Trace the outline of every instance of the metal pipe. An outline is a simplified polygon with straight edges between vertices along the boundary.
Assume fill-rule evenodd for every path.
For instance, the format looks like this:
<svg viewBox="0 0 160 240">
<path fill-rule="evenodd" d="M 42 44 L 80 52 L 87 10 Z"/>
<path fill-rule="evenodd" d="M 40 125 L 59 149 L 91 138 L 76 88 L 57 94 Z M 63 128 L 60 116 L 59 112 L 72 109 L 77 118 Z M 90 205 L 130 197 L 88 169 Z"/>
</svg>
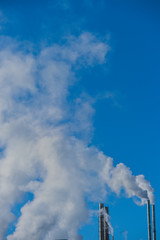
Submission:
<svg viewBox="0 0 160 240">
<path fill-rule="evenodd" d="M 148 224 L 148 240 L 149 240 L 153 239 L 151 237 L 151 226 L 150 213 L 150 202 L 151 201 L 147 200 L 147 210 Z"/>
<path fill-rule="evenodd" d="M 153 203 L 152 208 L 152 217 L 153 231 L 153 240 L 156 240 L 156 225 L 155 221 L 156 223 L 155 218 L 155 206 Z"/>
<path fill-rule="evenodd" d="M 104 236 L 105 240 L 109 240 L 109 225 L 107 221 L 105 221 L 109 219 L 105 219 L 104 228 Z M 108 216 L 109 216 L 109 208 L 107 207 L 105 207 L 105 211 Z"/>
<path fill-rule="evenodd" d="M 103 213 L 104 209 L 104 205 L 105 204 L 101 203 L 99 205 L 99 240 L 104 240 L 104 211 Z"/>
</svg>

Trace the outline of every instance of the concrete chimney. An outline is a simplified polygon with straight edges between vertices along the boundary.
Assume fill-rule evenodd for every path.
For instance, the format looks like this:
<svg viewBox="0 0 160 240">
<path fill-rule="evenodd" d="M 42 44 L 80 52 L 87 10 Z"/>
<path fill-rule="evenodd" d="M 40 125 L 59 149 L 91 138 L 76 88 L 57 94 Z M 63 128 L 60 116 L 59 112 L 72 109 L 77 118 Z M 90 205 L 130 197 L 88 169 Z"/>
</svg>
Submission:
<svg viewBox="0 0 160 240">
<path fill-rule="evenodd" d="M 109 240 L 109 227 L 108 222 L 105 221 L 104 226 L 104 238 L 105 240 Z M 107 214 L 108 216 L 109 214 L 109 208 L 107 207 L 105 207 L 105 211 Z"/>
<path fill-rule="evenodd" d="M 151 201 L 147 200 L 147 210 L 148 224 L 148 240 L 152 240 L 151 235 L 151 226 L 150 213 L 150 202 Z"/>
<path fill-rule="evenodd" d="M 101 203 L 99 205 L 99 240 L 104 240 L 104 205 L 105 204 Z"/>
<path fill-rule="evenodd" d="M 156 240 L 156 227 L 155 214 L 155 206 L 153 203 L 152 208 L 152 219 L 153 233 L 153 240 Z"/>
</svg>

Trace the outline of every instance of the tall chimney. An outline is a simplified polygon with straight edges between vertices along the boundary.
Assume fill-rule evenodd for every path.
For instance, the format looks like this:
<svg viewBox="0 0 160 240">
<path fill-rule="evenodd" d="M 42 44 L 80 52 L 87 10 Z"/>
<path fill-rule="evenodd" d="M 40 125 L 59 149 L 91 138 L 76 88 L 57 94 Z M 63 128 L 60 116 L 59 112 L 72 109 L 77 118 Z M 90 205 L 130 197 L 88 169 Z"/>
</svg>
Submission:
<svg viewBox="0 0 160 240">
<path fill-rule="evenodd" d="M 105 204 L 101 203 L 99 205 L 99 240 L 104 240 L 104 215 L 103 210 L 104 212 L 104 205 Z"/>
<path fill-rule="evenodd" d="M 109 240 L 109 226 L 107 221 L 106 220 L 105 218 L 104 229 L 104 234 L 105 240 Z M 109 208 L 107 207 L 105 207 L 105 211 L 108 216 L 109 216 Z"/>
<path fill-rule="evenodd" d="M 155 206 L 153 203 L 152 208 L 152 217 L 153 231 L 153 240 L 156 240 L 156 230 L 155 217 Z"/>
<path fill-rule="evenodd" d="M 150 213 L 150 202 L 151 201 L 147 200 L 147 209 L 148 223 L 148 240 L 151 240 L 151 226 Z"/>
</svg>

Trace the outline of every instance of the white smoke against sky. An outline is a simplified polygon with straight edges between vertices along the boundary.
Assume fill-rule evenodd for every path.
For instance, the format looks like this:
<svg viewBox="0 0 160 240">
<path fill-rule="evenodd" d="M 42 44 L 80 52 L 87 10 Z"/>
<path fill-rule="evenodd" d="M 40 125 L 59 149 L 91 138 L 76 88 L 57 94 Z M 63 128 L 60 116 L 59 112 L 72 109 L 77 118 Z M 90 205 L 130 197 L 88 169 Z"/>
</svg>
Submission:
<svg viewBox="0 0 160 240">
<path fill-rule="evenodd" d="M 111 234 L 113 237 L 114 235 L 113 227 L 112 227 L 109 214 L 106 212 L 105 208 L 103 208 L 99 210 L 100 214 L 102 214 L 104 218 L 104 222 L 108 224 L 104 226 L 107 227 L 107 233 L 108 231 L 110 235 Z"/>
<path fill-rule="evenodd" d="M 106 185 L 119 195 L 123 188 L 128 197 L 136 196 L 143 201 L 148 198 L 152 199 L 153 191 L 149 182 L 145 180 L 143 176 L 134 176 L 130 170 L 122 163 L 114 167 L 112 158 L 106 156 L 94 146 L 89 146 L 89 141 L 93 131 L 92 120 L 94 112 L 92 104 L 92 98 L 84 94 L 78 96 L 74 99 L 69 100 L 73 85 L 76 81 L 74 69 L 104 63 L 109 49 L 108 45 L 89 33 L 84 33 L 78 37 L 70 37 L 64 45 L 55 45 L 42 49 L 40 53 L 35 56 L 30 52 L 18 49 L 18 44 L 14 47 L 8 46 L 0 50 L 0 146 L 2 150 L 0 157 L 0 207 L 1 211 L 0 218 L 0 239 L 4 240 L 8 226 L 16 217 L 12 212 L 15 204 L 22 203 L 25 193 L 33 193 L 33 200 L 22 204 L 20 216 L 17 220 L 14 233 L 7 236 L 7 240 L 48 240 L 57 238 L 67 238 L 71 240 L 77 240 L 81 239 L 77 232 L 82 223 L 87 220 L 88 216 L 85 201 L 85 195 L 95 201 L 99 201 L 99 196 L 106 196 Z"/>
<path fill-rule="evenodd" d="M 106 212 L 105 208 L 102 208 L 98 210 L 90 210 L 89 212 L 89 216 L 91 220 L 93 217 L 97 217 L 98 218 L 100 214 L 104 219 L 104 223 L 108 223 L 105 225 L 104 225 L 108 233 L 109 232 L 113 237 L 114 233 L 113 235 L 114 231 L 113 228 L 111 224 L 111 218 L 107 212 Z"/>
</svg>

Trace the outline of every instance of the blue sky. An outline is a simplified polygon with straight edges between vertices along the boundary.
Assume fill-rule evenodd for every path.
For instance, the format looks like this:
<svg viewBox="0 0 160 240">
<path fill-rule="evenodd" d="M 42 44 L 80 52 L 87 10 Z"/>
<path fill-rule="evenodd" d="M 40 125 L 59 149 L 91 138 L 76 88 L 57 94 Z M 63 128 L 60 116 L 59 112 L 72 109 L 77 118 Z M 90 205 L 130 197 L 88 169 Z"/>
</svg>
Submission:
<svg viewBox="0 0 160 240">
<path fill-rule="evenodd" d="M 61 0 L 32 1 L 18 0 L 13 1 L 1 0 L 0 5 L 0 19 L 1 49 L 14 45 L 14 52 L 21 50 L 27 54 L 31 54 L 36 58 L 42 50 L 56 44 L 65 48 L 69 37 L 77 38 L 85 32 L 95 37 L 88 37 L 93 47 L 100 42 L 107 45 L 108 51 L 103 44 L 100 50 L 107 55 L 104 61 L 104 56 L 90 52 L 94 55 L 90 64 L 88 55 L 85 59 L 81 59 L 81 52 L 79 62 L 72 64 L 68 70 L 69 63 L 67 57 L 63 60 L 67 65 L 63 64 L 61 70 L 68 74 L 69 79 L 73 77 L 75 82 L 70 89 L 67 98 L 71 106 L 77 96 L 81 96 L 80 105 L 87 100 L 91 104 L 87 112 L 93 125 L 89 131 L 86 129 L 86 135 L 90 136 L 84 136 L 84 142 L 88 140 L 88 146 L 94 145 L 106 155 L 112 157 L 115 165 L 122 162 L 131 169 L 134 175 L 144 174 L 151 184 L 155 191 L 156 205 L 156 214 L 157 224 L 160 220 L 159 210 L 159 161 L 160 157 L 159 148 L 160 119 L 159 104 L 160 100 L 159 91 L 160 86 L 159 79 L 160 33 L 159 29 L 160 19 L 160 5 L 158 1 L 109 0 L 85 0 L 81 1 Z M 110 207 L 111 221 L 115 234 L 115 239 L 125 239 L 123 232 L 128 232 L 128 239 L 147 240 L 147 229 L 146 206 L 137 206 L 132 199 L 123 197 L 124 193 L 118 198 L 115 193 L 111 193 L 101 199 Z M 98 240 L 98 218 L 95 214 L 79 231 L 84 240 Z M 98 201 L 93 202 L 91 197 L 85 196 L 87 207 L 91 209 L 98 209 Z M 81 138 L 81 131 L 91 125 L 84 125 L 78 132 L 74 131 L 75 137 Z M 32 94 L 19 97 L 19 102 L 25 98 L 32 103 Z M 69 122 L 70 115 L 66 117 L 62 117 L 61 122 Z M 36 104 L 40 105 L 41 98 L 37 98 L 39 102 L 33 104 L 33 112 Z M 75 39 L 76 45 L 73 49 L 73 53 L 80 41 Z M 157 227 L 157 239 L 160 235 Z M 42 85 L 39 89 L 43 93 Z M 11 107 L 11 112 L 16 111 Z M 46 101 L 44 108 L 48 106 Z M 72 69 L 73 75 L 69 73 Z M 57 57 L 58 61 L 62 61 Z M 62 114 L 58 112 L 54 114 Z"/>
</svg>

